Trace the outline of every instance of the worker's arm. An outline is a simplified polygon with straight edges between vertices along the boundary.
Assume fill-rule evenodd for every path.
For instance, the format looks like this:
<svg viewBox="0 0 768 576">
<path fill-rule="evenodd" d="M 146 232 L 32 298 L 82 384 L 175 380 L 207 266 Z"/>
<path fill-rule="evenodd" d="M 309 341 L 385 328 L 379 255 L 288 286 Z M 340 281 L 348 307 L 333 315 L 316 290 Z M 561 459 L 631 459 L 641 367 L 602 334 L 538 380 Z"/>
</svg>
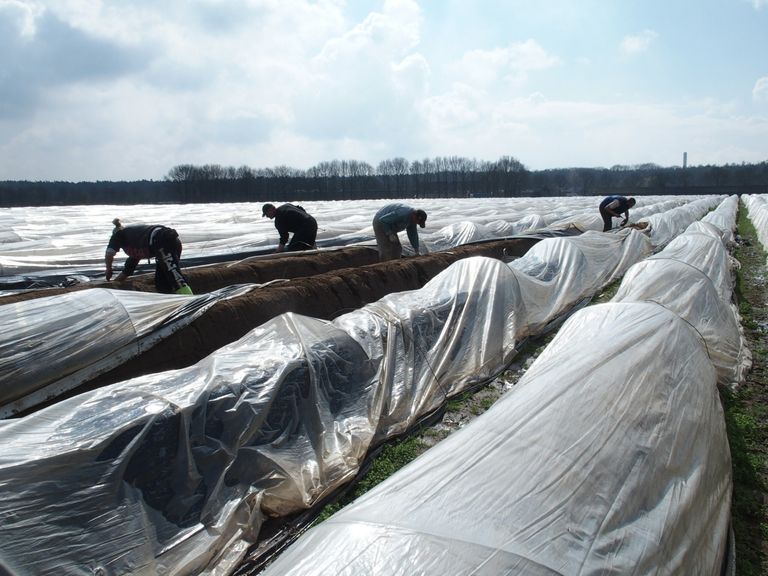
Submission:
<svg viewBox="0 0 768 576">
<path fill-rule="evenodd" d="M 105 277 L 107 281 L 110 281 L 113 273 L 112 267 L 114 258 L 115 252 L 108 249 L 105 255 Z"/>
<path fill-rule="evenodd" d="M 628 208 L 624 213 L 624 218 L 620 224 L 622 226 L 626 225 L 628 223 L 629 217 L 629 213 Z"/>
<path fill-rule="evenodd" d="M 136 268 L 138 264 L 139 260 L 130 256 L 126 261 L 124 265 L 123 271 L 116 277 L 116 281 L 122 281 L 132 275 Z"/>
<path fill-rule="evenodd" d="M 289 233 L 288 226 L 284 220 L 282 216 L 278 219 L 277 215 L 275 218 L 275 227 L 279 234 L 279 244 L 277 252 L 282 252 L 288 242 L 289 237 Z"/>
</svg>

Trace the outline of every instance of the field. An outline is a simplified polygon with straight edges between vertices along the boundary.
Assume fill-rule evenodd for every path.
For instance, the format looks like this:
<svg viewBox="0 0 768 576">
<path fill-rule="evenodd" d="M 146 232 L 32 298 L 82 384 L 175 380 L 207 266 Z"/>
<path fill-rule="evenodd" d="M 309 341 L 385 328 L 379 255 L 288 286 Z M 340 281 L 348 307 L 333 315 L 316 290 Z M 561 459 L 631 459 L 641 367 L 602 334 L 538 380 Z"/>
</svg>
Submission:
<svg viewBox="0 0 768 576">
<path fill-rule="evenodd" d="M 753 235 L 741 210 L 735 255 L 741 262 L 736 289 L 742 320 L 753 356 L 753 367 L 746 382 L 734 391 L 721 387 L 734 466 L 734 500 L 733 515 L 739 574 L 758 574 L 764 561 L 764 485 L 765 463 L 762 452 L 766 437 L 765 412 L 762 404 L 764 377 L 766 316 L 765 289 L 765 257 Z M 528 368 L 540 355 L 557 332 L 559 311 L 545 321 L 546 329 L 530 335 L 516 345 L 514 356 L 503 372 L 488 381 L 468 381 L 465 391 L 453 395 L 442 411 L 431 415 L 429 423 L 417 428 L 419 433 L 405 438 L 399 433 L 392 434 L 392 440 L 382 445 L 377 457 L 366 464 L 367 473 L 359 475 L 352 491 L 323 513 L 321 519 L 347 504 L 429 448 L 437 445 L 490 408 L 507 392 L 516 388 L 519 379 L 525 376 Z M 214 334 L 218 337 L 203 345 L 179 345 L 179 335 L 167 340 L 190 354 L 175 368 L 183 368 L 192 378 L 194 357 L 208 348 L 206 354 L 217 350 L 227 342 L 221 338 L 234 337 L 234 320 L 260 323 L 270 319 L 267 315 L 257 322 L 254 310 L 259 309 L 277 313 L 283 303 L 293 310 L 301 302 L 322 302 L 329 294 L 308 296 L 309 286 L 297 290 L 295 299 L 280 297 L 276 291 L 274 300 L 254 300 L 255 296 L 238 296 L 244 303 L 251 298 L 248 306 L 230 304 L 213 306 L 212 310 L 232 310 L 232 322 L 219 315 L 218 328 L 204 315 L 179 332 L 200 339 Z M 371 266 L 372 276 L 351 281 L 351 275 L 345 282 L 347 292 L 368 292 L 365 301 L 344 303 L 340 300 L 329 306 L 327 299 L 315 317 L 335 317 L 346 309 L 351 310 L 380 297 L 369 288 L 385 276 L 415 282 L 414 288 L 432 278 L 439 278 L 449 264 L 462 261 L 461 249 L 454 248 L 440 257 L 439 253 L 397 263 L 383 275 L 376 275 L 377 266 Z M 591 305 L 609 301 L 620 281 L 603 284 L 600 292 L 591 294 Z M 491 258 L 510 258 L 511 245 L 497 246 L 498 242 L 486 242 L 483 246 Z M 479 269 L 466 262 L 463 266 L 469 276 L 457 279 L 463 287 Z M 135 381 L 132 385 L 136 389 L 159 380 L 148 375 Z M 548 277 L 550 266 L 537 267 L 542 278 Z M 136 290 L 142 290 L 142 280 L 138 279 L 129 286 Z M 346 344 L 339 349 L 342 359 L 347 357 Z M 222 360 L 212 360 L 224 367 L 225 357 L 216 352 Z M 344 276 L 330 271 L 329 280 Z M 156 349 L 167 352 L 172 349 L 163 344 Z M 460 306 L 469 306 L 471 302 L 461 298 Z M 306 330 L 300 323 L 289 329 Z M 240 272 L 246 275 L 255 272 L 252 268 Z M 76 287 L 61 294 L 76 294 Z M 424 331 L 424 327 L 416 323 L 413 328 Z M 333 298 L 344 292 L 336 288 Z M 315 291 L 322 284 L 314 280 Z M 293 281 L 298 288 L 302 281 L 297 279 Z M 367 265 L 363 264 L 359 271 L 367 270 Z M 661 222 L 656 229 L 664 230 Z M 337 326 L 346 326 L 342 320 Z M 398 424 L 392 430 L 401 430 Z"/>
<path fill-rule="evenodd" d="M 768 272 L 766 268 L 767 255 L 761 245 L 743 204 L 741 204 L 737 224 L 737 234 L 733 254 L 739 264 L 735 272 L 737 302 L 747 343 L 752 353 L 752 365 L 744 383 L 735 390 L 723 387 L 720 391 L 725 413 L 733 466 L 734 481 L 732 519 L 735 538 L 736 576 L 756 576 L 768 573 Z M 445 413 L 439 423 L 426 427 L 412 437 L 385 447 L 356 485 L 339 501 L 325 508 L 316 522 L 321 522 L 353 501 L 433 446 L 483 413 L 503 394 L 514 386 L 526 369 L 553 337 L 549 335 L 531 341 L 503 374 L 481 389 L 466 393 L 448 403 Z M 614 296 L 620 282 L 616 281 L 593 299 L 591 305 L 607 302 Z"/>
</svg>

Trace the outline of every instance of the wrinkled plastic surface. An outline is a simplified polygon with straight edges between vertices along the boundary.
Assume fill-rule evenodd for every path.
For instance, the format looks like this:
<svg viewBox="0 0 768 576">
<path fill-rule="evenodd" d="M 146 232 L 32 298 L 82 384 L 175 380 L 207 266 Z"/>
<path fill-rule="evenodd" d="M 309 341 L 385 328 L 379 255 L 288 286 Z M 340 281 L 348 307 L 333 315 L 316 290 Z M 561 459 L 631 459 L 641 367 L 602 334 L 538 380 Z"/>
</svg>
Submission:
<svg viewBox="0 0 768 576">
<path fill-rule="evenodd" d="M 680 574 L 717 575 L 726 550 L 731 485 L 729 449 L 713 369 L 700 338 L 687 322 L 660 306 L 648 303 L 619 303 L 590 307 L 572 316 L 514 389 L 480 417 L 436 446 L 346 508 L 306 533 L 265 571 L 264 575 L 377 574 Z"/>
<path fill-rule="evenodd" d="M 257 535 L 264 515 L 282 516 L 306 508 L 353 477 L 374 439 L 401 431 L 464 386 L 498 373 L 508 361 L 519 338 L 527 332 L 526 301 L 552 291 L 573 290 L 576 284 L 564 273 L 546 283 L 534 284 L 535 293 L 518 295 L 514 279 L 525 275 L 496 260 L 470 257 L 451 266 L 420 290 L 393 295 L 330 323 L 292 315 L 278 317 L 188 369 L 141 377 L 85 394 L 20 419 L 0 423 L 0 431 L 10 444 L 0 457 L 0 493 L 14 495 L 1 499 L 0 515 L 12 519 L 0 528 L 0 559 L 18 573 L 54 574 L 69 566 L 108 566 L 116 573 L 185 573 L 215 562 L 215 551 L 237 556 Z M 626 249 L 640 258 L 650 249 L 643 234 L 627 230 L 620 241 L 611 236 L 610 254 Z M 621 259 L 614 257 L 586 268 L 608 279 Z M 568 298 L 548 297 L 552 319 L 563 313 L 558 303 L 580 299 L 575 293 Z M 30 549 L 60 548 L 56 558 L 29 553 Z M 537 322 L 545 321 L 544 302 L 536 306 Z M 87 538 L 82 532 L 82 520 L 88 519 Z"/>
<path fill-rule="evenodd" d="M 768 253 L 768 194 L 761 194 L 759 195 L 746 195 L 742 197 L 747 207 L 747 213 L 750 220 L 755 228 L 760 242 L 764 250 Z"/>
<path fill-rule="evenodd" d="M 735 224 L 737 209 L 737 196 L 732 196 L 708 214 L 707 222 L 702 221 L 691 224 L 684 233 L 674 239 L 660 252 L 632 266 L 622 280 L 621 285 L 613 300 L 617 302 L 657 302 L 691 324 L 703 339 L 711 362 L 716 369 L 718 384 L 733 387 L 738 386 L 751 364 L 751 355 L 744 339 L 737 311 L 733 303 L 732 261 L 724 245 Z M 721 228 L 709 222 L 717 222 Z"/>
<path fill-rule="evenodd" d="M 721 196 L 713 196 L 698 199 L 664 212 L 659 212 L 639 219 L 638 222 L 645 222 L 649 223 L 651 240 L 656 247 L 663 247 L 689 226 L 693 222 L 702 218 L 711 209 L 717 207 L 725 198 Z"/>
<path fill-rule="evenodd" d="M 418 291 L 394 294 L 330 323 L 289 314 L 278 317 L 189 368 L 137 378 L 82 395 L 18 420 L 0 422 L 4 443 L 0 458 L 0 560 L 13 574 L 49 574 L 102 568 L 113 574 L 189 574 L 233 564 L 258 537 L 264 518 L 304 510 L 352 479 L 372 445 L 406 429 L 448 397 L 503 370 L 521 339 L 542 329 L 649 253 L 652 247 L 647 235 L 630 229 L 605 234 L 598 232 L 540 242 L 541 248 L 509 266 L 497 260 L 474 258 L 459 261 Z M 673 320 L 637 326 L 647 337 L 647 349 L 670 350 L 688 338 Z M 577 336 L 577 344 L 590 347 L 588 352 L 556 362 L 560 369 L 598 368 L 605 363 L 593 339 Z M 498 423 L 511 432 L 527 420 L 545 423 L 549 417 L 534 402 L 516 418 Z M 560 440 L 581 437 L 565 418 L 551 420 L 549 427 L 562 428 Z M 609 374 L 631 374 L 636 363 L 618 355 Z M 442 493 L 447 477 L 428 480 L 438 502 L 447 504 L 451 497 Z M 545 471 L 568 444 L 553 446 L 539 467 Z M 693 375 L 702 383 L 715 380 L 712 364 Z M 620 336 L 606 343 L 620 345 L 629 330 L 624 324 Z M 665 379 L 666 385 L 679 371 L 673 362 Z M 36 552 L 56 548 L 56 556 Z M 579 542 L 591 534 L 573 533 Z"/>
<path fill-rule="evenodd" d="M 105 247 L 112 230 L 112 218 L 119 217 L 126 223 L 156 223 L 173 227 L 178 231 L 184 246 L 182 265 L 201 264 L 207 261 L 236 260 L 243 256 L 274 251 L 278 238 L 273 221 L 261 217 L 261 203 L 104 206 L 55 206 L 31 208 L 0 208 L 0 287 L 6 280 L 30 278 L 42 286 L 79 274 L 86 274 L 92 278 L 103 277 Z M 602 222 L 597 210 L 601 197 L 554 197 L 550 198 L 484 198 L 420 199 L 411 201 L 412 206 L 428 211 L 427 228 L 418 230 L 425 253 L 457 246 L 466 242 L 509 236 L 544 228 L 568 226 L 577 223 L 582 230 L 602 230 Z M 335 246 L 373 242 L 372 220 L 373 213 L 392 200 L 300 202 L 318 221 L 318 245 Z M 697 196 L 642 196 L 631 212 L 632 223 L 649 214 L 663 213 L 701 198 Z M 120 253 L 114 263 L 118 269 L 122 266 L 124 254 Z M 406 249 L 410 244 L 403 240 Z"/>
<path fill-rule="evenodd" d="M 240 285 L 193 297 L 103 289 L 82 290 L 53 296 L 0 305 L 4 328 L 0 335 L 0 416 L 6 417 L 57 395 L 126 361 L 192 321 L 218 301 L 245 293 L 258 285 Z"/>
</svg>

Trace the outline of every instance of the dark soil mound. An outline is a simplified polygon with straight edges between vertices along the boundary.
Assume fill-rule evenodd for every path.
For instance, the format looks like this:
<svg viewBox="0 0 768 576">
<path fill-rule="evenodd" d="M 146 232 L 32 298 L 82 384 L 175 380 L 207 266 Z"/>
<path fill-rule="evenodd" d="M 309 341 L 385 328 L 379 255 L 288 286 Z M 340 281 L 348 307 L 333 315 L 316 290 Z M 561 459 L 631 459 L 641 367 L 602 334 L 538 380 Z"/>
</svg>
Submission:
<svg viewBox="0 0 768 576">
<path fill-rule="evenodd" d="M 288 312 L 329 320 L 395 292 L 418 289 L 456 260 L 474 256 L 483 256 L 509 261 L 526 253 L 541 237 L 530 236 L 464 246 L 448 251 L 380 263 L 341 267 L 342 263 L 363 262 L 376 251 L 362 248 L 350 248 L 301 256 L 290 256 L 242 262 L 232 266 L 214 266 L 190 270 L 190 282 L 197 286 L 218 287 L 219 282 L 228 285 L 235 283 L 262 282 L 292 274 L 294 278 L 262 286 L 242 296 L 219 302 L 199 318 L 142 354 L 70 392 L 69 396 L 141 375 L 189 366 L 277 315 Z M 152 281 L 151 277 L 134 280 L 131 287 L 135 289 Z M 331 270 L 318 273 L 323 268 Z"/>
</svg>

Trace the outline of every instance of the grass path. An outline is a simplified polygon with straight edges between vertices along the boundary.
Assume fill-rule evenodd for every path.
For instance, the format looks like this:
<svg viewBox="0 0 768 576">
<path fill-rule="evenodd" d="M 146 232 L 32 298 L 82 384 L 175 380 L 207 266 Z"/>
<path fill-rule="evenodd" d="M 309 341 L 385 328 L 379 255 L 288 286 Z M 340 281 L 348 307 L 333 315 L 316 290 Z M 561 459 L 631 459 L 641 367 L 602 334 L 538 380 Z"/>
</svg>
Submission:
<svg viewBox="0 0 768 576">
<path fill-rule="evenodd" d="M 768 296 L 766 256 L 759 243 L 753 226 L 747 217 L 746 209 L 742 202 L 739 213 L 737 245 L 733 254 L 741 265 L 737 272 L 735 292 L 745 336 L 752 355 L 752 367 L 744 383 L 736 391 L 720 390 L 724 406 L 732 458 L 734 483 L 732 517 L 736 545 L 736 576 L 754 576 L 768 574 Z"/>
</svg>

